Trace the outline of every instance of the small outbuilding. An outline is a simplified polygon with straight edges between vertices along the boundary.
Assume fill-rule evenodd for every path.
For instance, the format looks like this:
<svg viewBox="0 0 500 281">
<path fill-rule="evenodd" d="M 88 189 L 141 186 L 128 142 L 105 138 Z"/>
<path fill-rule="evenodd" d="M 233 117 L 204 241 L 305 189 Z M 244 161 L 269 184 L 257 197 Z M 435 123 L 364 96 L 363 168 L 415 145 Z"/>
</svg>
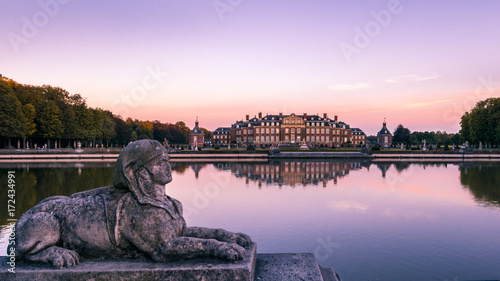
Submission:
<svg viewBox="0 0 500 281">
<path fill-rule="evenodd" d="M 381 130 L 377 133 L 377 143 L 383 148 L 387 148 L 391 147 L 392 141 L 392 136 L 391 132 L 387 129 L 385 118 L 384 119 L 383 126 Z"/>
<path fill-rule="evenodd" d="M 189 135 L 189 145 L 194 149 L 199 148 L 203 148 L 205 143 L 204 138 L 204 133 L 199 127 L 199 123 L 198 118 L 196 118 L 195 125 L 195 126 Z"/>
</svg>

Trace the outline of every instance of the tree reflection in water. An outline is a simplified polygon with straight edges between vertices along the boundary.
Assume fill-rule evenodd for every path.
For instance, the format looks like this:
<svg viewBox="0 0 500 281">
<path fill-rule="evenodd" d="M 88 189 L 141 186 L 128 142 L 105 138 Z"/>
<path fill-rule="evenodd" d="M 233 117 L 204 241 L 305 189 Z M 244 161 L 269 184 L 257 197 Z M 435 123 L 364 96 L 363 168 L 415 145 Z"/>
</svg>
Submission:
<svg viewBox="0 0 500 281">
<path fill-rule="evenodd" d="M 469 190 L 477 201 L 481 204 L 488 206 L 500 207 L 500 165 L 493 163 L 486 163 L 482 164 L 470 163 L 460 164 L 460 183 Z"/>
<path fill-rule="evenodd" d="M 500 207 L 500 163 L 465 163 L 461 162 L 451 163 L 413 163 L 405 161 L 395 162 L 374 163 L 369 161 L 344 161 L 318 160 L 294 160 L 250 162 L 208 162 L 200 163 L 172 162 L 172 170 L 181 175 L 191 168 L 196 177 L 204 167 L 212 165 L 217 169 L 223 171 L 230 171 L 233 176 L 239 178 L 245 178 L 247 182 L 255 182 L 259 188 L 263 186 L 319 186 L 326 187 L 331 180 L 335 184 L 351 172 L 365 168 L 369 169 L 372 164 L 376 165 L 381 171 L 382 178 L 393 165 L 398 174 L 409 169 L 411 165 L 432 166 L 459 165 L 461 184 L 470 191 L 478 202 L 484 205 Z M 68 196 L 74 193 L 94 188 L 111 185 L 114 162 L 92 162 L 88 163 L 0 163 L 0 182 L 7 183 L 7 171 L 12 170 L 16 171 L 16 218 L 45 198 L 56 195 L 63 195 Z M 0 194 L 7 194 L 7 184 L 0 184 Z M 4 223 L 7 218 L 7 212 L 0 212 L 0 218 Z"/>
</svg>

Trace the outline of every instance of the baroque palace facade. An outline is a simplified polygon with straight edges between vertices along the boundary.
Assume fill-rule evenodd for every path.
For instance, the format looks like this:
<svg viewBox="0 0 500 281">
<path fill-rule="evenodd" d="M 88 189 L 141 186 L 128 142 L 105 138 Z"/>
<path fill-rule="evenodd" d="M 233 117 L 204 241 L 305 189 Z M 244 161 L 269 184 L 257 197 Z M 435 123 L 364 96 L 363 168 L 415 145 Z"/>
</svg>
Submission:
<svg viewBox="0 0 500 281">
<path fill-rule="evenodd" d="M 302 115 L 297 115 L 293 113 L 289 115 L 268 115 L 264 116 L 260 113 L 251 120 L 247 114 L 245 120 L 237 121 L 229 127 L 221 127 L 216 129 L 212 135 L 212 140 L 215 145 L 228 145 L 232 143 L 240 145 L 253 145 L 262 147 L 266 147 L 272 145 L 289 145 L 304 143 L 311 147 L 338 147 L 350 144 L 356 146 L 364 145 L 366 142 L 366 136 L 364 132 L 358 128 L 352 128 L 347 124 L 338 120 L 338 115 L 331 119 L 325 112 L 323 116 L 315 115 L 309 115 L 305 113 Z"/>
</svg>

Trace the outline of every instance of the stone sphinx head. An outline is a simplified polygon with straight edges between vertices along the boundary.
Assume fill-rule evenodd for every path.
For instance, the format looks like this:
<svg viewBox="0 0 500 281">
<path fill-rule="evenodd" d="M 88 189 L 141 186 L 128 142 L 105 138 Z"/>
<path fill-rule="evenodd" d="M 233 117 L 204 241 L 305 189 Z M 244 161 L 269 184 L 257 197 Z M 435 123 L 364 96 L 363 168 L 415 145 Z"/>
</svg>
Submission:
<svg viewBox="0 0 500 281">
<path fill-rule="evenodd" d="M 129 190 L 141 204 L 148 204 L 159 207 L 164 208 L 165 190 L 165 185 L 172 181 L 171 168 L 167 151 L 159 142 L 155 140 L 146 139 L 136 141 L 129 144 L 120 154 L 115 165 L 113 176 L 113 185 L 117 188 Z"/>
</svg>

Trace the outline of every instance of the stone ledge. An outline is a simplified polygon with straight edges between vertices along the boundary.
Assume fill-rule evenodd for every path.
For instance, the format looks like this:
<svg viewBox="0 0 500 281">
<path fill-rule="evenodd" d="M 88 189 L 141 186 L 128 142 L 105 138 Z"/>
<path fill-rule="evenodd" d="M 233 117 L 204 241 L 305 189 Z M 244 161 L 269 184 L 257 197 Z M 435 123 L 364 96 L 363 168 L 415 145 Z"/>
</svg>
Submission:
<svg viewBox="0 0 500 281">
<path fill-rule="evenodd" d="M 212 258 L 201 258 L 179 261 L 171 261 L 163 263 L 158 263 L 146 260 L 101 260 L 97 259 L 85 260 L 75 267 L 63 269 L 55 269 L 49 266 L 41 264 L 29 264 L 20 262 L 16 263 L 15 274 L 8 272 L 10 266 L 7 264 L 8 258 L 4 256 L 0 257 L 0 281 L 7 280 L 34 281 L 33 280 L 41 281 L 92 280 L 128 280 L 132 281 L 143 280 L 166 280 L 170 281 L 179 280 L 194 280 L 213 281 L 226 280 L 253 281 L 256 262 L 256 243 L 247 248 L 245 260 L 235 262 L 230 262 Z"/>
<path fill-rule="evenodd" d="M 256 254 L 256 245 L 247 248 L 247 255 L 243 261 L 237 262 L 228 262 L 212 258 L 208 258 L 179 261 L 170 261 L 166 263 L 157 263 L 143 259 L 139 260 L 84 260 L 77 266 L 67 269 L 55 269 L 47 265 L 39 264 L 16 263 L 15 274 L 9 273 L 8 257 L 0 256 L 0 281 L 9 280 L 32 281 L 65 280 L 90 281 L 104 280 L 111 281 L 120 280 L 129 280 L 133 281 L 144 280 L 198 280 L 209 281 L 213 280 L 222 281 L 236 280 L 249 281 L 276 281 L 280 280 L 295 281 L 301 280 L 322 281 L 342 281 L 339 275 L 331 268 L 324 268 L 320 266 L 312 253 L 298 254 Z"/>
<path fill-rule="evenodd" d="M 296 253 L 286 254 L 281 253 L 277 254 L 257 254 L 257 263 L 255 275 L 255 281 L 279 280 L 296 281 L 300 280 L 317 281 L 341 281 L 340 277 L 336 274 L 332 268 L 322 268 L 318 263 L 316 259 L 312 253 Z"/>
</svg>

